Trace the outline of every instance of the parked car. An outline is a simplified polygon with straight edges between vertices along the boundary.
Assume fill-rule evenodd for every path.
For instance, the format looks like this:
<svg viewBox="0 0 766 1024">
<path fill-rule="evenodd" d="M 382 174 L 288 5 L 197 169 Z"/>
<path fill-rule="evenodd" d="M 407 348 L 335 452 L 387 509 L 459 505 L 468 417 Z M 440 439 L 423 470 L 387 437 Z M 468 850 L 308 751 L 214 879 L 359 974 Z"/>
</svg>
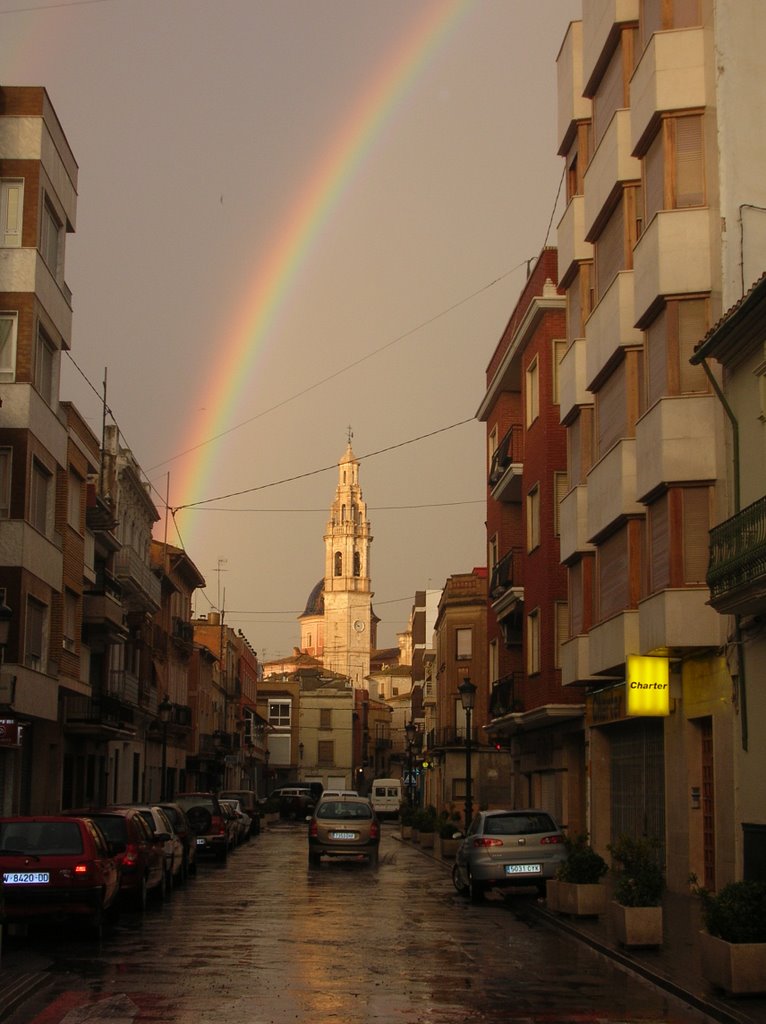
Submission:
<svg viewBox="0 0 766 1024">
<path fill-rule="evenodd" d="M 320 800 L 327 799 L 332 797 L 347 796 L 352 796 L 356 797 L 360 794 L 355 790 L 338 789 L 336 790 L 323 790 Z"/>
<path fill-rule="evenodd" d="M 335 856 L 366 856 L 371 864 L 377 864 L 379 851 L 380 827 L 378 819 L 369 800 L 365 798 L 344 796 L 319 801 L 310 819 L 308 830 L 308 857 L 310 865 L 319 866 L 322 855 Z"/>
<path fill-rule="evenodd" d="M 120 888 L 120 870 L 108 840 L 100 828 L 89 818 L 77 818 L 60 816 L 8 817 L 0 819 L 0 870 L 2 874 L 2 896 L 3 918 L 4 922 L 27 923 L 42 920 L 57 920 L 62 916 L 78 920 L 94 935 L 100 935 L 104 918 L 115 916 Z"/>
<path fill-rule="evenodd" d="M 234 807 L 230 801 L 224 800 L 219 797 L 219 802 L 224 820 L 227 834 L 229 852 L 235 850 L 240 841 L 240 827 Z"/>
<path fill-rule="evenodd" d="M 184 879 L 197 874 L 197 851 L 196 836 L 182 807 L 175 803 L 163 803 L 159 805 L 167 816 L 176 834 L 179 838 L 183 847 L 183 858 L 182 875 Z"/>
<path fill-rule="evenodd" d="M 164 854 L 163 843 L 156 838 L 139 811 L 132 807 L 95 809 L 67 811 L 68 815 L 88 815 L 100 828 L 110 843 L 120 869 L 120 901 L 122 905 L 141 911 L 145 910 L 148 898 L 152 897 L 162 902 L 167 894 L 167 882 L 164 867 Z"/>
<path fill-rule="evenodd" d="M 226 790 L 218 794 L 220 799 L 230 799 L 239 800 L 241 808 L 251 819 L 251 835 L 255 835 L 260 833 L 260 819 L 262 811 L 261 804 L 253 790 Z"/>
<path fill-rule="evenodd" d="M 317 801 L 309 787 L 293 786 L 287 786 L 274 790 L 270 795 L 270 799 L 278 800 L 280 817 L 293 820 L 301 820 L 312 814 Z"/>
<path fill-rule="evenodd" d="M 155 839 L 163 844 L 164 860 L 168 891 L 182 883 L 183 879 L 182 871 L 184 858 L 183 845 L 164 810 L 158 805 L 135 805 L 154 835 Z"/>
<path fill-rule="evenodd" d="M 554 877 L 559 866 L 566 858 L 563 832 L 548 812 L 538 809 L 481 811 L 474 818 L 458 849 L 453 870 L 453 881 L 457 890 L 468 895 L 477 903 L 490 887 L 534 885 L 544 894 L 546 880 Z"/>
<path fill-rule="evenodd" d="M 243 810 L 238 799 L 221 799 L 221 804 L 227 804 L 232 808 L 235 818 L 237 829 L 237 844 L 248 842 L 251 836 L 251 818 Z"/>
<path fill-rule="evenodd" d="M 210 855 L 220 862 L 226 862 L 229 850 L 229 835 L 221 806 L 217 795 L 211 792 L 185 792 L 175 794 L 175 801 L 185 812 L 190 825 L 196 836 L 198 854 Z"/>
</svg>

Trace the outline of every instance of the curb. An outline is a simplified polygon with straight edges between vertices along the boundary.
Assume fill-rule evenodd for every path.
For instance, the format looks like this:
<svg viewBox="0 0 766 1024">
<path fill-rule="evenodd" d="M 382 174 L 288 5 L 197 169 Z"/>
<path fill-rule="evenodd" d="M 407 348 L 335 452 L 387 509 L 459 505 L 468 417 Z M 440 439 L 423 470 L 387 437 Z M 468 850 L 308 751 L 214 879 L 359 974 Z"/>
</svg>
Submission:
<svg viewBox="0 0 766 1024">
<path fill-rule="evenodd" d="M 592 948 L 596 952 L 606 957 L 655 986 L 660 988 L 721 1024 L 746 1024 L 751 1018 L 731 1013 L 724 1007 L 707 1001 L 660 974 L 654 972 L 614 947 L 606 944 L 574 927 L 564 919 L 536 903 L 531 903 L 527 909 L 545 924 L 563 931 Z M 423 849 L 415 844 L 407 844 L 435 862 L 441 864 L 449 871 L 452 863 L 436 857 L 427 849 Z M 406 843 L 400 836 L 395 834 L 391 837 L 404 845 Z"/>
</svg>

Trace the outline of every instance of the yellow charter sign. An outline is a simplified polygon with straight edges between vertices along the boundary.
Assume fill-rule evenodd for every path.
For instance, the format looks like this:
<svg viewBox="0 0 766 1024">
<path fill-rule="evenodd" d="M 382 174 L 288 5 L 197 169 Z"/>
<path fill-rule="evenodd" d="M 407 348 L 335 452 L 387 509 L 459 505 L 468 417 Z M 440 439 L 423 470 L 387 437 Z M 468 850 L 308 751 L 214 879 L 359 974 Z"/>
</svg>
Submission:
<svg viewBox="0 0 766 1024">
<path fill-rule="evenodd" d="M 669 662 L 667 658 L 648 656 L 629 656 L 627 660 L 626 691 L 626 711 L 629 716 L 668 716 L 670 712 Z"/>
</svg>

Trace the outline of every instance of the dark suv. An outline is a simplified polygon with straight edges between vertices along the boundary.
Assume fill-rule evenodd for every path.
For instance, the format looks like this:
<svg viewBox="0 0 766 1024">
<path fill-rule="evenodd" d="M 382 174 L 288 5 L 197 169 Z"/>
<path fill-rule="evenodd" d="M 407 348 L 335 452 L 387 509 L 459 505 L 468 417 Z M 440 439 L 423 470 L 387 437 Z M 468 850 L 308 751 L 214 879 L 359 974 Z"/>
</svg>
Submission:
<svg viewBox="0 0 766 1024">
<path fill-rule="evenodd" d="M 191 829 L 195 833 L 198 854 L 211 855 L 218 861 L 226 863 L 230 846 L 230 840 L 223 811 L 220 805 L 217 795 L 211 792 L 187 792 L 176 794 L 174 802 L 180 806 L 185 813 Z"/>
</svg>

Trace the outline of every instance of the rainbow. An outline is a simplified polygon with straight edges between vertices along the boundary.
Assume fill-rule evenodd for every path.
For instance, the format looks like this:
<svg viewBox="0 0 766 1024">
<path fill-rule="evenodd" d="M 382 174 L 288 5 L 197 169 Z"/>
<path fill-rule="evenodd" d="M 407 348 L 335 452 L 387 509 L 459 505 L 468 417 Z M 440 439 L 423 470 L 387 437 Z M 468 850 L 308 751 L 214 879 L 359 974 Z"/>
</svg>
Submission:
<svg viewBox="0 0 766 1024">
<path fill-rule="evenodd" d="M 170 473 L 174 508 L 215 497 L 204 492 L 214 464 L 217 440 L 234 428 L 229 422 L 246 390 L 251 387 L 253 365 L 276 326 L 280 314 L 331 215 L 401 100 L 443 42 L 471 8 L 473 0 L 433 0 L 413 7 L 418 13 L 405 35 L 382 62 L 321 155 L 274 234 L 267 253 L 257 268 L 252 283 L 232 323 L 226 328 L 213 379 L 206 383 L 204 398 L 193 407 L 205 406 L 205 414 L 195 419 L 179 470 Z"/>
</svg>

